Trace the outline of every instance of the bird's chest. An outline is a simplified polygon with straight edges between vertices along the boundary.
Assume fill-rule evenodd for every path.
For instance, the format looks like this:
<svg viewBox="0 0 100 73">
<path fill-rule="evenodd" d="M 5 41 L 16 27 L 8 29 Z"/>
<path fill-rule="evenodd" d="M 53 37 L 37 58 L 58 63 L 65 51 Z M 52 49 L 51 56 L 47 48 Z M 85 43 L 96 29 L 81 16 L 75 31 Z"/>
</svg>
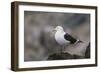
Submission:
<svg viewBox="0 0 100 73">
<path fill-rule="evenodd" d="M 71 43 L 69 41 L 64 38 L 65 32 L 63 32 L 57 31 L 55 34 L 55 38 L 56 42 L 60 45 L 66 45 L 64 44 L 68 45 L 66 44 Z"/>
</svg>

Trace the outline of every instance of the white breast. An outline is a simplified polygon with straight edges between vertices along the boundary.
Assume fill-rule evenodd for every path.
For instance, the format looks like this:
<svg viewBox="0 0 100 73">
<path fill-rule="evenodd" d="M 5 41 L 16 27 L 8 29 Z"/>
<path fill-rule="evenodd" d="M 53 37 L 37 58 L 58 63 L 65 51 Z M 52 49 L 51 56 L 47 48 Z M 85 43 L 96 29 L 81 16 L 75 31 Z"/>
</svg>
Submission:
<svg viewBox="0 0 100 73">
<path fill-rule="evenodd" d="M 71 42 L 69 41 L 68 41 L 64 38 L 65 32 L 63 31 L 57 31 L 55 34 L 55 38 L 56 42 L 60 45 L 62 45 L 66 44 L 66 45 Z"/>
</svg>

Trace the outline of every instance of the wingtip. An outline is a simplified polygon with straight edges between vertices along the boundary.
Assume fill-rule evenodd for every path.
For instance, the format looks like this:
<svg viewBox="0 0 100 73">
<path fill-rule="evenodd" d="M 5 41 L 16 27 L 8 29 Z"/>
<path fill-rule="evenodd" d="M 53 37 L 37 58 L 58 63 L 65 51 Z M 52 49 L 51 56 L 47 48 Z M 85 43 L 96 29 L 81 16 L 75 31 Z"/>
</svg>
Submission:
<svg viewBox="0 0 100 73">
<path fill-rule="evenodd" d="M 80 40 L 79 39 L 77 43 L 82 43 L 84 42 Z"/>
</svg>

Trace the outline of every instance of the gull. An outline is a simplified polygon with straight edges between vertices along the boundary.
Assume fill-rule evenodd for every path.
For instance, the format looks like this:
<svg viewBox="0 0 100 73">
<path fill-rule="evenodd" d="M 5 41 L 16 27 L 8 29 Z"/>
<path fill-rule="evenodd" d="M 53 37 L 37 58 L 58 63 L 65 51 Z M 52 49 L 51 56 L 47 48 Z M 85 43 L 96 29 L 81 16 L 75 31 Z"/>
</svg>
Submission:
<svg viewBox="0 0 100 73">
<path fill-rule="evenodd" d="M 55 37 L 54 35 L 56 42 L 60 45 L 62 45 L 75 44 L 83 41 L 80 41 L 80 40 L 73 37 L 69 34 L 65 32 L 62 26 L 58 26 L 53 30 L 57 31 L 55 33 Z"/>
</svg>

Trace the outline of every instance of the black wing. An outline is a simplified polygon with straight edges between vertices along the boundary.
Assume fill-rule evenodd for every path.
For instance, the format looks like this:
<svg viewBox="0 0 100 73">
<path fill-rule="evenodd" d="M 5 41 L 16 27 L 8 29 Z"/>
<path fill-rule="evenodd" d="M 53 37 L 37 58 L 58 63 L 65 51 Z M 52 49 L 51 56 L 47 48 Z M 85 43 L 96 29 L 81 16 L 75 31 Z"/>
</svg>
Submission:
<svg viewBox="0 0 100 73">
<path fill-rule="evenodd" d="M 77 40 L 71 36 L 67 33 L 64 35 L 64 38 L 69 41 L 70 41 L 71 44 L 74 44 Z"/>
</svg>

